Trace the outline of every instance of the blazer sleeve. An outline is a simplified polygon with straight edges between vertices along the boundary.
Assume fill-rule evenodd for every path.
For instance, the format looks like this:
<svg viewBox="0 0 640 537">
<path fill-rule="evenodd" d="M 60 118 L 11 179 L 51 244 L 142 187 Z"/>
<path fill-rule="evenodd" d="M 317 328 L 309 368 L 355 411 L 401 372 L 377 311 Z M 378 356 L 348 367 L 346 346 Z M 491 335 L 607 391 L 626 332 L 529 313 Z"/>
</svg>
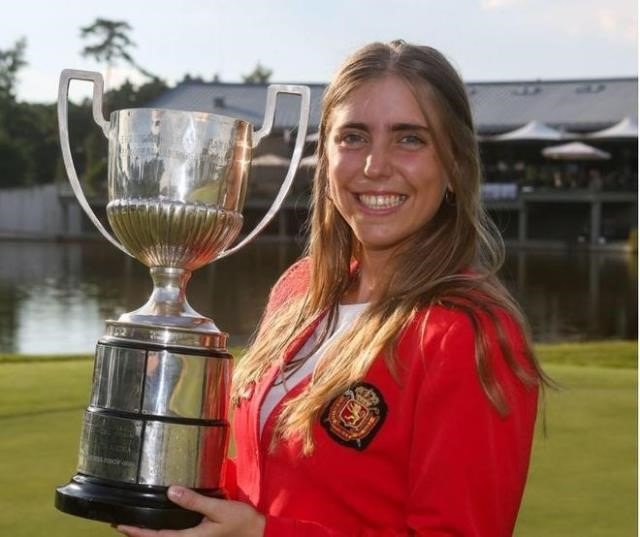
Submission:
<svg viewBox="0 0 640 537">
<path fill-rule="evenodd" d="M 480 383 L 475 360 L 475 336 L 470 320 L 462 315 L 446 333 L 426 370 L 424 382 L 417 399 L 409 472 L 410 480 L 408 526 L 415 529 L 418 535 L 463 535 L 467 537 L 506 537 L 512 535 L 527 476 L 537 408 L 537 386 L 527 386 L 518 379 L 503 359 L 498 342 L 495 326 L 485 321 L 481 326 L 488 340 L 488 356 L 509 408 L 507 415 L 501 415 L 487 397 Z M 522 367 L 527 368 L 520 331 L 513 322 L 503 316 L 509 343 Z"/>
<path fill-rule="evenodd" d="M 471 322 L 461 315 L 436 342 L 428 344 L 421 354 L 424 362 L 423 378 L 416 392 L 412 438 L 408 453 L 409 461 L 406 525 L 404 529 L 364 528 L 356 535 L 360 537 L 391 537 L 410 536 L 433 537 L 506 537 L 512 535 L 527 475 L 537 407 L 537 386 L 524 386 L 502 359 L 494 327 L 487 323 L 481 328 L 486 331 L 491 361 L 509 406 L 507 416 L 501 415 L 488 399 L 480 384 L 475 361 L 475 339 Z M 265 536 L 348 537 L 341 533 L 316 524 L 267 516 Z M 508 338 L 523 366 L 527 364 L 522 349 L 520 332 L 514 323 L 506 323 Z"/>
</svg>

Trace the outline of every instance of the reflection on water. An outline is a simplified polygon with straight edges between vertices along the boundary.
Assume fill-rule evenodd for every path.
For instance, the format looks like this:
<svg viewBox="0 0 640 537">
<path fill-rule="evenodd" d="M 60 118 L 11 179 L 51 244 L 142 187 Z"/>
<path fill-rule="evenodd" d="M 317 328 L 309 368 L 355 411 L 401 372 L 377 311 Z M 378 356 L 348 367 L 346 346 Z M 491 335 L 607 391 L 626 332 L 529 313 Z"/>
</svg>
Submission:
<svg viewBox="0 0 640 537">
<path fill-rule="evenodd" d="M 146 268 L 102 242 L 62 244 L 56 243 L 0 242 L 0 352 L 39 353 L 92 353 L 97 339 L 104 333 L 104 319 L 118 317 L 121 313 L 135 309 L 146 302 L 151 290 L 151 282 Z M 637 337 L 637 257 L 624 254 L 516 251 L 509 255 L 503 271 L 503 276 L 522 304 L 530 319 L 536 340 L 543 341 Z M 258 320 L 270 287 L 279 275 L 299 254 L 299 247 L 292 243 L 257 242 L 237 253 L 195 272 L 188 288 L 189 301 L 197 311 L 212 318 L 220 328 L 230 333 L 232 343 L 241 344 L 250 336 Z"/>
<path fill-rule="evenodd" d="M 543 341 L 575 340 L 616 338 L 637 339 L 637 256 L 621 253 L 555 252 L 519 251 L 509 255 L 502 274 L 509 287 L 519 300 L 531 323 L 535 340 Z"/>
<path fill-rule="evenodd" d="M 104 320 L 116 318 L 123 313 L 140 307 L 150 296 L 152 285 L 147 268 L 108 245 L 100 242 L 82 243 L 56 243 L 0 242 L 0 352 L 37 353 L 92 353 L 96 341 L 104 332 Z M 201 314 L 212 317 L 218 326 L 232 335 L 231 343 L 243 343 L 254 329 L 264 304 L 269 288 L 284 268 L 298 256 L 298 250 L 294 244 L 253 244 L 234 255 L 196 271 L 187 287 L 190 304 Z"/>
</svg>

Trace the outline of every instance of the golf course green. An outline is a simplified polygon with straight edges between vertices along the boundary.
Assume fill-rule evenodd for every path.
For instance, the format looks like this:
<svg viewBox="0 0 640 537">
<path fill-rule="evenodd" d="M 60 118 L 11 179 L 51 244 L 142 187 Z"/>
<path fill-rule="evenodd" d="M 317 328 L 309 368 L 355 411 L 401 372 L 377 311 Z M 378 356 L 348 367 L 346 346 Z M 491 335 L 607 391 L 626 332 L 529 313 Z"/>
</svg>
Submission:
<svg viewBox="0 0 640 537">
<path fill-rule="evenodd" d="M 519 537 L 592 537 L 637 535 L 637 343 L 616 341 L 537 346 L 537 351 L 548 373 L 561 385 L 560 389 L 547 391 L 545 410 L 546 419 L 539 418 L 529 480 L 515 534 Z M 61 514 L 52 506 L 55 487 L 66 482 L 75 470 L 81 419 L 91 390 L 92 360 L 88 357 L 42 357 L 0 356 L 0 474 L 3 486 L 0 492 L 0 535 L 15 537 L 75 537 L 116 535 L 108 525 Z"/>
</svg>

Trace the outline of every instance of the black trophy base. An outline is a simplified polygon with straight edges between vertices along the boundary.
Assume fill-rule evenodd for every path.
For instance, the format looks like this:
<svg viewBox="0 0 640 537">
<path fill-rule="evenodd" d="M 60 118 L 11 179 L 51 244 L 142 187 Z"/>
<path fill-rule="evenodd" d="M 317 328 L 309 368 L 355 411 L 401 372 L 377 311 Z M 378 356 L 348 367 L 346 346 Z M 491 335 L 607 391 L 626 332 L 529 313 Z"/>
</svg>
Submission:
<svg viewBox="0 0 640 537">
<path fill-rule="evenodd" d="M 201 514 L 181 508 L 169 500 L 166 495 L 166 488 L 120 485 L 78 474 L 68 484 L 56 489 L 55 506 L 60 511 L 73 515 L 117 525 L 121 524 L 156 529 L 185 529 L 198 525 L 203 518 Z M 213 492 L 207 491 L 208 496 L 224 497 L 223 490 Z"/>
</svg>

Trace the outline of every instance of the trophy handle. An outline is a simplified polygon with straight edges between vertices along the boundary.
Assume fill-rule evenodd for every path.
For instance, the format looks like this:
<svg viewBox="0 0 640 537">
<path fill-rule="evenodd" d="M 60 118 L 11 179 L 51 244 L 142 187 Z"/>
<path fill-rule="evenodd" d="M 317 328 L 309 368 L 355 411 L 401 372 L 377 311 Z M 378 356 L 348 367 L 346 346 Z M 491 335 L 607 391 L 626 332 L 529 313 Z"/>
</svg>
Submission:
<svg viewBox="0 0 640 537">
<path fill-rule="evenodd" d="M 66 69 L 61 72 L 59 85 L 58 100 L 58 114 L 59 134 L 64 164 L 70 184 L 77 200 L 91 221 L 105 238 L 123 252 L 133 257 L 105 228 L 93 212 L 84 194 L 77 176 L 70 148 L 68 128 L 68 93 L 71 80 L 81 80 L 93 82 L 93 92 L 92 103 L 93 119 L 102 130 L 104 134 L 108 139 L 110 123 L 103 117 L 102 105 L 104 86 L 102 75 L 97 72 L 78 70 Z"/>
<path fill-rule="evenodd" d="M 262 219 L 248 235 L 236 245 L 229 249 L 224 250 L 218 255 L 217 259 L 231 255 L 251 241 L 273 218 L 281 206 L 284 199 L 288 193 L 293 182 L 303 151 L 308 125 L 310 105 L 310 90 L 307 86 L 295 85 L 270 85 L 267 89 L 267 97 L 264 122 L 261 128 L 253 133 L 253 144 L 254 148 L 260 143 L 261 139 L 271 133 L 275 117 L 275 109 L 277 94 L 282 93 L 295 94 L 301 97 L 298 129 L 294 149 L 286 176 L 271 206 Z"/>
</svg>

